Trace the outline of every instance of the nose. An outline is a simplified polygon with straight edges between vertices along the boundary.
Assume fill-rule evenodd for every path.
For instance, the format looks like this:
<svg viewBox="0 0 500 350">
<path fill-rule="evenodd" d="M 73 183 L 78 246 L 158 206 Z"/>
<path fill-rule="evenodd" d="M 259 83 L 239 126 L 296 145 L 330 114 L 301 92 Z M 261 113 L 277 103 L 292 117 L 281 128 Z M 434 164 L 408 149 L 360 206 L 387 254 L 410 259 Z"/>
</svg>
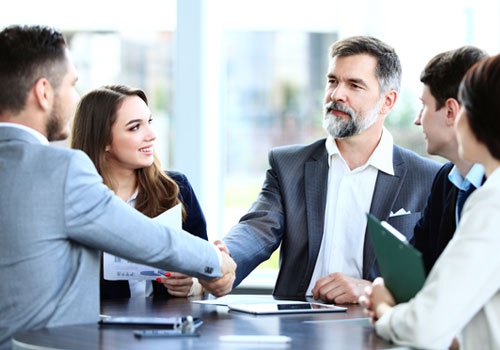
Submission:
<svg viewBox="0 0 500 350">
<path fill-rule="evenodd" d="M 421 125 L 422 111 L 423 110 L 420 110 L 413 122 L 414 122 L 415 125 L 419 126 Z"/>
<path fill-rule="evenodd" d="M 157 137 L 155 132 L 153 128 L 152 127 L 148 125 L 147 127 L 148 129 L 148 133 L 147 131 L 146 137 L 147 141 L 152 141 L 156 140 Z"/>
<path fill-rule="evenodd" d="M 330 89 L 329 93 L 329 98 L 331 101 L 338 102 L 346 102 L 346 95 L 347 97 L 345 90 L 342 86 L 341 84 L 340 84 L 335 87 Z"/>
</svg>

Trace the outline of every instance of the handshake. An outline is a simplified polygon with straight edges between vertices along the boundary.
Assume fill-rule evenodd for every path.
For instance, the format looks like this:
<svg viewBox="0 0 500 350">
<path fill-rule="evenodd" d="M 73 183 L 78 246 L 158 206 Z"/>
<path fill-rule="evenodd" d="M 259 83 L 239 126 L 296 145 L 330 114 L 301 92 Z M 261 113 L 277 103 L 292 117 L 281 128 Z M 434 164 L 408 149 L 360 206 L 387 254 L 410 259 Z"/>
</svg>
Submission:
<svg viewBox="0 0 500 350">
<path fill-rule="evenodd" d="M 206 291 L 212 294 L 217 297 L 223 296 L 229 293 L 233 288 L 233 284 L 235 280 L 236 274 L 235 276 L 237 266 L 233 259 L 230 257 L 228 249 L 224 242 L 220 240 L 216 240 L 214 243 L 216 247 L 220 250 L 222 259 L 221 260 L 221 270 L 222 276 L 211 280 L 200 280 L 200 284 L 203 286 Z"/>
</svg>

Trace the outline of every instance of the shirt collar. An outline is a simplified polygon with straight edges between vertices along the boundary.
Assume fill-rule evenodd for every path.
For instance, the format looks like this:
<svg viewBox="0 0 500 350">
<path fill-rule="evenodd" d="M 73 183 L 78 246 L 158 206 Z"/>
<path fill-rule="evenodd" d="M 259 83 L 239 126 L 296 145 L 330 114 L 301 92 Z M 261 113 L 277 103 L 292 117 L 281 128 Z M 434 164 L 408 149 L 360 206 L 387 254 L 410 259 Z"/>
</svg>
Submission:
<svg viewBox="0 0 500 350">
<path fill-rule="evenodd" d="M 126 203 L 133 207 L 135 207 L 136 201 L 138 194 L 138 187 L 137 187 L 132 195 L 127 199 Z"/>
<path fill-rule="evenodd" d="M 11 127 L 20 129 L 28 132 L 38 139 L 42 145 L 49 145 L 49 142 L 47 138 L 43 135 L 34 129 L 17 123 L 5 122 L 0 122 L 0 127 Z"/>
<path fill-rule="evenodd" d="M 394 175 L 393 160 L 393 138 L 390 132 L 384 127 L 382 132 L 382 136 L 379 143 L 365 165 L 362 167 L 364 168 L 371 165 L 377 169 L 390 175 Z M 328 135 L 325 144 L 329 156 L 328 161 L 329 166 L 331 165 L 332 157 L 337 156 L 343 159 L 338 148 L 334 138 L 330 135 Z"/>
<path fill-rule="evenodd" d="M 453 167 L 448 176 L 449 179 L 456 188 L 463 190 L 468 190 L 471 184 L 478 188 L 480 187 L 483 181 L 484 176 L 485 172 L 484 171 L 484 167 L 480 164 L 474 164 L 470 170 L 467 174 L 465 178 L 461 175 L 456 166 Z"/>
</svg>

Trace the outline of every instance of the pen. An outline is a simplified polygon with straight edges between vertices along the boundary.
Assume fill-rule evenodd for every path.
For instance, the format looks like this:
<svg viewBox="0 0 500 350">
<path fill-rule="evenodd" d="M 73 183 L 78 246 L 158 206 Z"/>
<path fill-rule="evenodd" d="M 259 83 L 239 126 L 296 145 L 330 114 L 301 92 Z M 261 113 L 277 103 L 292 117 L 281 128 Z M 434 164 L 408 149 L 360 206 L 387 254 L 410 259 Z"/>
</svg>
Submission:
<svg viewBox="0 0 500 350">
<path fill-rule="evenodd" d="M 133 332 L 134 336 L 139 338 L 146 337 L 198 337 L 200 334 L 196 332 L 185 333 L 180 330 L 160 329 L 149 329 L 145 330 L 134 330 Z"/>
<path fill-rule="evenodd" d="M 145 271 L 141 271 L 140 274 L 146 276 L 158 276 L 165 277 L 167 272 L 168 271 L 156 270 L 157 271 L 151 270 L 147 270 Z"/>
</svg>

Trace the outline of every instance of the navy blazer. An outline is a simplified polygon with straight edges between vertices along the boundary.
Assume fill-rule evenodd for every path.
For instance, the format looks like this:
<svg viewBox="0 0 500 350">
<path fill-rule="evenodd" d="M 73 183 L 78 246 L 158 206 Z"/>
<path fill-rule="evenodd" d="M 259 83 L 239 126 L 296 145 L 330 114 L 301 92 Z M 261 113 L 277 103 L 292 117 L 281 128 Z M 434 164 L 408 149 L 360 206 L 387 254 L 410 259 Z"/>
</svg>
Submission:
<svg viewBox="0 0 500 350">
<path fill-rule="evenodd" d="M 239 284 L 249 273 L 263 261 L 267 260 L 280 245 L 280 268 L 273 295 L 280 297 L 301 298 L 305 295 L 315 266 L 323 235 L 328 173 L 328 155 L 325 145 L 325 138 L 308 145 L 296 145 L 280 147 L 269 151 L 269 168 L 260 194 L 250 209 L 230 231 L 224 239 L 237 266 L 235 286 Z M 420 217 L 429 195 L 433 179 L 441 165 L 437 162 L 420 156 L 409 150 L 393 145 L 393 156 L 394 176 L 379 171 L 376 182 L 371 205 L 370 212 L 381 220 L 386 220 L 411 240 L 414 227 Z M 363 265 L 363 279 L 373 280 L 379 273 L 371 240 L 365 234 Z M 401 209 L 411 213 L 406 215 L 390 216 Z"/>
<path fill-rule="evenodd" d="M 173 171 L 165 171 L 179 186 L 179 199 L 182 203 L 186 211 L 187 215 L 182 224 L 182 229 L 196 236 L 208 240 L 205 217 L 192 187 L 185 175 L 179 172 Z M 105 280 L 101 277 L 100 288 L 100 293 L 101 299 L 130 298 L 131 295 L 128 281 L 124 280 L 114 281 Z M 171 297 L 166 288 L 160 283 L 153 281 L 153 296 L 165 298 Z"/>
<path fill-rule="evenodd" d="M 425 268 L 428 273 L 453 236 L 456 229 L 456 204 L 458 191 L 457 187 L 453 185 L 448 176 L 454 165 L 453 163 L 449 162 L 441 167 L 434 180 L 428 201 L 422 217 L 417 223 L 414 230 L 414 238 L 411 242 L 422 254 Z"/>
</svg>

